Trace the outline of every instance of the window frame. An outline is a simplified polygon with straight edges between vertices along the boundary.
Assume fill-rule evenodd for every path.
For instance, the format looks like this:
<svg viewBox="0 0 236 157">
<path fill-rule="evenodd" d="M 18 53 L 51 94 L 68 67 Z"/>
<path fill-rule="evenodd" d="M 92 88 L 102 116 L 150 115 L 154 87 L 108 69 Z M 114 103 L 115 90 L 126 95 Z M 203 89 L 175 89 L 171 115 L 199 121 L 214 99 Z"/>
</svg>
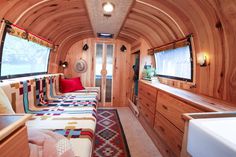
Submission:
<svg viewBox="0 0 236 157">
<path fill-rule="evenodd" d="M 182 81 L 192 83 L 194 82 L 194 65 L 193 54 L 193 50 L 191 40 L 189 37 L 187 40 L 189 43 L 188 47 L 189 45 L 190 56 L 190 60 L 191 64 L 190 62 L 191 68 L 191 78 L 189 79 L 178 77 L 166 75 L 162 75 L 158 74 L 156 76 L 164 78 L 166 78 L 174 80 Z M 155 55 L 155 53 L 154 54 L 155 65 L 157 66 L 157 61 Z M 160 53 L 158 52 L 156 52 L 156 53 Z M 170 50 L 172 49 L 167 49 Z"/>
<path fill-rule="evenodd" d="M 7 33 L 7 26 L 5 26 L 2 37 L 1 42 L 2 44 L 0 45 L 0 79 L 3 80 L 7 79 L 16 78 L 30 76 L 34 76 L 43 74 L 47 74 L 48 72 L 49 67 L 49 63 L 51 55 L 50 55 L 52 50 L 49 51 L 49 53 L 47 65 L 47 70 L 46 72 L 42 72 L 28 73 L 19 74 L 11 75 L 3 76 L 1 75 L 2 73 L 2 68 L 1 70 L 2 64 L 2 60 L 3 52 L 5 41 L 5 40 Z M 26 39 L 21 39 L 24 40 Z"/>
</svg>

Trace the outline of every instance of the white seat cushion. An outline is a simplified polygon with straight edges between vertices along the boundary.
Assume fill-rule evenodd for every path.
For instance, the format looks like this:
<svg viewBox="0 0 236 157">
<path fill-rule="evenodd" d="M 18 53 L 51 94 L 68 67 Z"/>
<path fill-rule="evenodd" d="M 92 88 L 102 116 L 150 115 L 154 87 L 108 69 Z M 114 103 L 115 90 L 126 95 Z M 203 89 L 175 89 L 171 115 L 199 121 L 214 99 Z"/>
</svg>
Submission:
<svg viewBox="0 0 236 157">
<path fill-rule="evenodd" d="M 15 113 L 13 109 L 12 108 L 11 104 L 8 98 L 2 88 L 0 88 L 0 114 L 13 114 Z"/>
</svg>

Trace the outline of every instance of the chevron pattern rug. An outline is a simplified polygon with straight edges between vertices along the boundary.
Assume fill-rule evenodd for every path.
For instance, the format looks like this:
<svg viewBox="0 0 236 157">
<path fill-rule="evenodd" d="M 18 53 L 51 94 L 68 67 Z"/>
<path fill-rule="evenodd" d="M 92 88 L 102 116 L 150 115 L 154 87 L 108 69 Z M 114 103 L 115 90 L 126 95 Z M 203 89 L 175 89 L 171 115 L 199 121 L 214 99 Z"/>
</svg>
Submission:
<svg viewBox="0 0 236 157">
<path fill-rule="evenodd" d="M 120 121 L 118 113 L 116 109 L 98 109 L 97 116 L 97 120 L 95 136 L 95 144 L 94 148 L 93 157 L 130 157 L 130 154 L 123 129 L 121 124 Z"/>
</svg>

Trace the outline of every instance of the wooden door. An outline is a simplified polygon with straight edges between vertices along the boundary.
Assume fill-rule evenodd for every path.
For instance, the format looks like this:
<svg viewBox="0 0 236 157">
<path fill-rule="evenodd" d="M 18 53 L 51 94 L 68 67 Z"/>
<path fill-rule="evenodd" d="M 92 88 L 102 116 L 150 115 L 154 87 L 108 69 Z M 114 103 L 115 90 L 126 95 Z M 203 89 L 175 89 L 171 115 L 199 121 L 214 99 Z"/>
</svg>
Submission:
<svg viewBox="0 0 236 157">
<path fill-rule="evenodd" d="M 101 93 L 101 98 L 100 102 L 101 106 L 112 106 L 112 88 L 113 72 L 114 46 L 113 44 L 101 43 L 96 43 L 96 57 L 95 68 L 96 66 L 95 73 L 95 83 L 96 87 L 100 87 Z"/>
</svg>

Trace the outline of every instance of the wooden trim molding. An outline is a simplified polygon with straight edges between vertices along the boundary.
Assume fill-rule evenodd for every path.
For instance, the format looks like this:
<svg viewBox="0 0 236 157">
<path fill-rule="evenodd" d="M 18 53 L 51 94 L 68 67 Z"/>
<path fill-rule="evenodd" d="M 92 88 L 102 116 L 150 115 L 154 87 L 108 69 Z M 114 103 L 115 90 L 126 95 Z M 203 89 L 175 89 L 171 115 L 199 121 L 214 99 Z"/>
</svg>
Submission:
<svg viewBox="0 0 236 157">
<path fill-rule="evenodd" d="M 155 47 L 148 49 L 148 54 L 150 55 L 154 55 L 154 52 L 158 52 L 166 50 L 173 49 L 186 46 L 189 45 L 190 45 L 191 39 L 194 36 L 191 34 L 183 38 L 173 41 L 157 47 Z"/>
<path fill-rule="evenodd" d="M 33 116 L 30 114 L 16 114 L 12 115 L 6 114 L 0 114 L 0 116 L 20 116 L 20 118 L 14 122 L 4 128 L 0 129 L 0 141 L 2 140 L 13 132 L 21 126 L 24 126 L 26 121 L 30 119 Z"/>
</svg>

